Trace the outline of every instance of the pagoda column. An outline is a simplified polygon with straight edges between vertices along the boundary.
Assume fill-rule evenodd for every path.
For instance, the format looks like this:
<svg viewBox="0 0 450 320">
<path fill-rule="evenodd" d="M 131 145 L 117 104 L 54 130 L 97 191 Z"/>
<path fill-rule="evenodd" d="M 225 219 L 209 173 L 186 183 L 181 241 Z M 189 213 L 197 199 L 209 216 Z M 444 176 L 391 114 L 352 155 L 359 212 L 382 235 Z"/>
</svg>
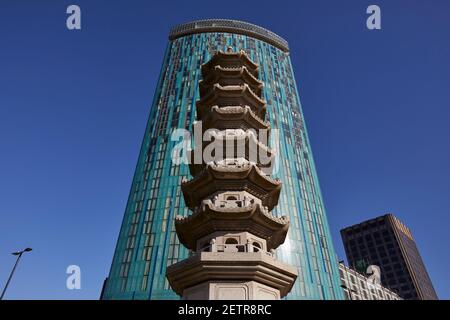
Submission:
<svg viewBox="0 0 450 320">
<path fill-rule="evenodd" d="M 189 166 L 193 179 L 183 181 L 181 186 L 185 202 L 192 214 L 186 217 L 177 216 L 175 222 L 176 232 L 181 243 L 192 252 L 188 258 L 168 267 L 166 275 L 173 290 L 185 300 L 213 300 L 232 299 L 237 300 L 280 299 L 289 293 L 297 277 L 296 269 L 277 260 L 275 256 L 275 249 L 285 241 L 289 225 L 288 217 L 275 217 L 270 213 L 277 204 L 281 189 L 281 182 L 270 177 L 273 167 L 274 153 L 266 144 L 270 126 L 265 120 L 266 104 L 262 98 L 263 84 L 258 78 L 258 65 L 251 61 L 244 51 L 234 52 L 230 49 L 226 52 L 220 51 L 201 67 L 203 80 L 199 82 L 200 98 L 196 105 L 197 121 L 201 121 L 203 133 L 207 133 L 211 140 L 196 146 L 189 158 L 191 162 Z M 215 149 L 210 160 L 205 157 L 206 149 L 210 143 L 214 143 Z M 195 162 L 194 152 L 202 152 L 201 161 Z"/>
</svg>

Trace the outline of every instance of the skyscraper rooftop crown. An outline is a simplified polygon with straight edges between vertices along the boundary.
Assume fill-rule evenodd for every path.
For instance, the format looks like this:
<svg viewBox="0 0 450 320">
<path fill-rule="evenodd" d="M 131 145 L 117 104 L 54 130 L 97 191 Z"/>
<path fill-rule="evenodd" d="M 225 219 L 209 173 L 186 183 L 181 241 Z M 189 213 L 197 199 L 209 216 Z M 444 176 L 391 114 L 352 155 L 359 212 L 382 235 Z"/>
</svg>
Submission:
<svg viewBox="0 0 450 320">
<path fill-rule="evenodd" d="M 249 23 L 237 20 L 223 19 L 205 19 L 203 20 L 198 20 L 174 26 L 170 31 L 169 38 L 171 40 L 187 35 L 196 33 L 213 32 L 225 32 L 241 34 L 250 36 L 266 42 L 280 49 L 285 52 L 289 52 L 288 42 L 284 39 L 271 31 L 259 26 Z"/>
</svg>

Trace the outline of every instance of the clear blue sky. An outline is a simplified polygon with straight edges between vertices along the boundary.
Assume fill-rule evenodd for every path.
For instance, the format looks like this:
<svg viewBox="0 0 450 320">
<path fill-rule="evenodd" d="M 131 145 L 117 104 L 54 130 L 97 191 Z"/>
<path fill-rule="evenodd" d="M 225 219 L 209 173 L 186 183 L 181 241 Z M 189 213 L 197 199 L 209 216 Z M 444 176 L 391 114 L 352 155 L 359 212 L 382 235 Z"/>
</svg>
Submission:
<svg viewBox="0 0 450 320">
<path fill-rule="evenodd" d="M 97 299 L 111 262 L 170 27 L 175 24 L 203 18 L 234 18 L 258 24 L 274 31 L 289 40 L 294 68 L 336 249 L 340 257 L 344 257 L 339 231 L 342 227 L 388 212 L 394 213 L 411 228 L 440 299 L 450 297 L 450 281 L 448 275 L 450 264 L 450 196 L 449 192 L 450 170 L 449 126 L 450 110 L 450 1 L 391 0 L 387 1 L 231 1 L 215 6 L 213 1 L 109 1 L 95 0 L 12 1 L 0 0 L 0 286 L 3 287 L 14 261 L 11 251 L 30 245 L 35 249 L 24 257 L 6 296 L 11 299 Z M 377 3 L 382 9 L 382 31 L 370 31 L 365 28 L 366 7 Z M 82 9 L 82 31 L 66 30 L 66 6 L 77 3 Z M 78 264 L 82 271 L 82 289 L 70 291 L 65 288 L 66 266 Z"/>
</svg>

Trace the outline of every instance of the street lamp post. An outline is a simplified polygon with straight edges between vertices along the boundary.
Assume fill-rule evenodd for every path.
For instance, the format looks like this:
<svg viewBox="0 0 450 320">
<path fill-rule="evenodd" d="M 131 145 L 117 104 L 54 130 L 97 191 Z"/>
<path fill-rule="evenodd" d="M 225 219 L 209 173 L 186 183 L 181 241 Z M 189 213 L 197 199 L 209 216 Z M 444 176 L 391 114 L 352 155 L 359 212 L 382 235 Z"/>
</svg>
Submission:
<svg viewBox="0 0 450 320">
<path fill-rule="evenodd" d="M 13 255 L 17 256 L 17 258 L 13 268 L 11 272 L 4 288 L 0 297 L 0 300 L 2 300 L 4 296 L 8 286 L 14 273 L 16 268 L 23 253 L 32 251 L 32 248 L 25 248 L 24 250 L 12 253 Z"/>
</svg>

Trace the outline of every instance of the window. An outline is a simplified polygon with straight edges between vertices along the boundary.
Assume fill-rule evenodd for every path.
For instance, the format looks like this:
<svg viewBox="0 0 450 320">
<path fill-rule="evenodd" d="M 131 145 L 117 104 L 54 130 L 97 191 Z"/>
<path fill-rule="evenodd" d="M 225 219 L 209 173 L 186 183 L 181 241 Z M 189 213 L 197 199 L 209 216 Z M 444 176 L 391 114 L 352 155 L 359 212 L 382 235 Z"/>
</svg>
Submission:
<svg viewBox="0 0 450 320">
<path fill-rule="evenodd" d="M 238 244 L 238 241 L 234 238 L 227 238 L 225 242 L 225 244 Z"/>
<path fill-rule="evenodd" d="M 209 242 L 204 242 L 201 247 L 201 251 L 205 252 L 209 252 L 210 250 L 210 246 Z"/>
</svg>

